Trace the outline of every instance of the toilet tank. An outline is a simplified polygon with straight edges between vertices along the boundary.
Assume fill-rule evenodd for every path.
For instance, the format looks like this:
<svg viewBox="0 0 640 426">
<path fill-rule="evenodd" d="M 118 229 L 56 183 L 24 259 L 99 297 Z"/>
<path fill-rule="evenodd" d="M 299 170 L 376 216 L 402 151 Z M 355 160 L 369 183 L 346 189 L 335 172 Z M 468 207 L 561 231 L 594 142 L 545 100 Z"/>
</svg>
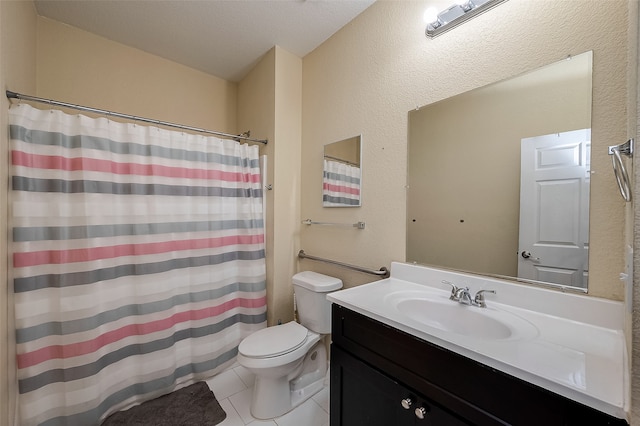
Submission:
<svg viewBox="0 0 640 426">
<path fill-rule="evenodd" d="M 308 329 L 320 334 L 329 334 L 331 330 L 331 303 L 326 298 L 327 293 L 340 289 L 344 285 L 340 279 L 321 274 L 311 271 L 304 271 L 294 275 L 292 281 L 293 281 L 296 304 L 300 323 Z"/>
</svg>

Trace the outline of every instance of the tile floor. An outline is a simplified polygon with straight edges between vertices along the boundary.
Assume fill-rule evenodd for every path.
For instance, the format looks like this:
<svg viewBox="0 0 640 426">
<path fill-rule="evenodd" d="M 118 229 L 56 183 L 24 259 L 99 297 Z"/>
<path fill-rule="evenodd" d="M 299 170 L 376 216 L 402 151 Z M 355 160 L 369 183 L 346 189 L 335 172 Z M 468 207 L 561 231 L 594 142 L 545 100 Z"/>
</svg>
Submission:
<svg viewBox="0 0 640 426">
<path fill-rule="evenodd" d="M 224 372 L 208 380 L 207 383 L 227 415 L 226 419 L 217 426 L 329 426 L 329 403 L 328 399 L 329 395 L 327 386 L 308 400 L 290 412 L 280 417 L 270 420 L 257 420 L 250 413 L 250 403 L 252 396 L 254 379 L 253 374 L 243 367 L 236 364 Z"/>
</svg>

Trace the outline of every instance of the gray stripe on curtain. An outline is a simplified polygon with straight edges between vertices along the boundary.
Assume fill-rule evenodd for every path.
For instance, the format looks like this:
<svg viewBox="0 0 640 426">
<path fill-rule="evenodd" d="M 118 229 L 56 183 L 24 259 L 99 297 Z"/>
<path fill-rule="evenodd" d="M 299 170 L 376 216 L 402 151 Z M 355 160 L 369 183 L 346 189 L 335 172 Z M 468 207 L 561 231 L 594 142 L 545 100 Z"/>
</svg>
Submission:
<svg viewBox="0 0 640 426">
<path fill-rule="evenodd" d="M 54 369 L 26 378 L 18 380 L 19 394 L 27 393 L 52 383 L 61 382 L 68 382 L 85 378 L 96 374 L 101 370 L 108 366 L 128 357 L 151 353 L 172 347 L 176 343 L 183 340 L 204 337 L 214 338 L 213 335 L 239 322 L 249 324 L 259 324 L 266 321 L 266 313 L 257 315 L 236 314 L 217 323 L 201 327 L 186 329 L 177 331 L 172 335 L 165 338 L 149 342 L 129 345 L 113 351 L 101 357 L 94 362 L 80 366 L 63 369 Z"/>
<path fill-rule="evenodd" d="M 234 197 L 247 197 L 258 198 L 262 197 L 262 189 L 189 186 L 184 186 L 157 184 L 123 183 L 83 180 L 68 181 L 59 179 L 42 179 L 14 176 L 12 180 L 12 189 L 18 191 L 44 192 L 51 193 L 97 193 L 102 194 L 179 196 Z"/>
<path fill-rule="evenodd" d="M 225 220 L 219 221 L 176 222 L 156 223 L 129 224 L 95 225 L 48 227 L 16 227 L 13 231 L 13 241 L 20 242 L 28 241 L 63 240 L 138 235 L 145 235 L 190 232 L 201 232 L 236 229 L 259 229 L 263 227 L 263 220 Z"/>
<path fill-rule="evenodd" d="M 155 145 L 148 145 L 130 142 L 118 142 L 105 138 L 83 135 L 66 135 L 62 133 L 27 129 L 17 125 L 9 125 L 10 138 L 33 144 L 62 147 L 72 149 L 79 147 L 110 152 L 118 154 L 127 154 L 145 156 L 152 156 L 173 159 L 192 161 L 217 163 L 225 165 L 259 167 L 259 160 L 246 160 L 232 155 L 228 156 L 215 153 L 208 153 L 196 151 L 162 147 Z"/>
<path fill-rule="evenodd" d="M 342 182 L 346 182 L 356 184 L 360 184 L 360 179 L 355 177 L 347 176 L 347 175 L 330 172 L 325 172 L 323 173 L 323 177 L 328 179 L 341 181 Z"/>
<path fill-rule="evenodd" d="M 140 304 L 127 305 L 108 311 L 102 312 L 94 316 L 59 322 L 49 322 L 21 329 L 16 330 L 16 337 L 17 343 L 24 343 L 51 335 L 67 335 L 94 329 L 102 325 L 130 316 L 145 315 L 166 310 L 179 305 L 217 299 L 231 293 L 238 292 L 254 292 L 266 290 L 266 281 L 262 281 L 254 283 L 236 282 L 217 289 L 191 293 L 178 295 L 163 300 Z"/>
<path fill-rule="evenodd" d="M 265 257 L 264 249 L 253 251 L 234 251 L 220 254 L 169 260 L 165 261 L 140 264 L 129 264 L 95 270 L 61 274 L 48 274 L 14 279 L 14 291 L 18 293 L 36 290 L 49 287 L 58 288 L 95 283 L 99 281 L 105 281 L 122 277 L 160 273 L 172 270 L 218 264 L 239 260 L 257 260 Z"/>
<path fill-rule="evenodd" d="M 336 197 L 327 195 L 323 195 L 323 201 L 337 204 L 352 205 L 357 205 L 361 202 L 360 201 L 359 199 L 354 199 L 343 197 Z"/>
</svg>

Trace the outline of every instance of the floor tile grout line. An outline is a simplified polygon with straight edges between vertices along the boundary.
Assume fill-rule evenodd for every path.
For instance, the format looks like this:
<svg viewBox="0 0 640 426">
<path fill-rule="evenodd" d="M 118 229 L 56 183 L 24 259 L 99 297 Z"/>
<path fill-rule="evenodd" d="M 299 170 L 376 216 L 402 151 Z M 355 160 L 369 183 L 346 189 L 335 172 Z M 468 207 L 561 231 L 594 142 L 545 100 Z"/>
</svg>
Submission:
<svg viewBox="0 0 640 426">
<path fill-rule="evenodd" d="M 310 398 L 321 410 L 328 414 L 328 411 L 317 401 L 316 401 L 314 397 L 316 395 L 314 395 L 310 397 Z M 322 391 L 323 390 L 319 391 L 322 392 Z"/>
<path fill-rule="evenodd" d="M 226 398 L 225 398 L 221 401 L 219 401 L 222 406 L 222 404 L 223 401 L 227 401 L 226 402 L 224 405 L 228 407 L 230 406 L 234 411 L 236 415 L 234 416 L 238 419 L 246 426 L 246 424 L 237 411 L 237 409 L 233 405 L 229 399 L 228 397 Z M 225 413 L 227 414 L 227 418 L 229 417 L 229 413 Z"/>
<path fill-rule="evenodd" d="M 242 378 L 241 374 L 236 370 L 237 366 L 230 368 L 224 371 L 232 370 L 237 380 L 242 384 L 243 388 L 232 394 L 225 397 L 222 401 L 226 400 L 226 405 L 231 407 L 234 411 L 238 420 L 245 426 L 249 425 L 253 422 L 259 421 L 259 419 L 252 418 L 246 420 L 250 423 L 247 423 L 231 400 L 232 397 L 249 389 L 253 390 L 253 386 L 249 386 Z M 314 398 L 324 389 L 309 398 L 321 411 L 329 415 L 328 404 L 326 410 L 323 404 Z M 271 423 L 278 426 L 281 424 L 277 421 L 281 418 L 270 419 Z M 325 385 L 325 390 L 326 388 L 328 393 L 328 386 Z M 297 407 L 292 410 L 295 411 Z"/>
</svg>

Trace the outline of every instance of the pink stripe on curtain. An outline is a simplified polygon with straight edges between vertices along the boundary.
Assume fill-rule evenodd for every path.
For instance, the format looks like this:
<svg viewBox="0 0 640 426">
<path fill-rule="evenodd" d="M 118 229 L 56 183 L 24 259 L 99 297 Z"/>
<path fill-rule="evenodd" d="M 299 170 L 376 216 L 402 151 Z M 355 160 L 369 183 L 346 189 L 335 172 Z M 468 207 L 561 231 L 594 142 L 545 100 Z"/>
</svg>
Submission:
<svg viewBox="0 0 640 426">
<path fill-rule="evenodd" d="M 358 195 L 361 193 L 360 192 L 359 188 L 350 187 L 342 185 L 337 185 L 326 183 L 323 185 L 323 189 L 328 190 L 326 191 L 336 192 L 354 195 Z"/>
<path fill-rule="evenodd" d="M 226 140 L 52 111 L 42 111 L 23 104 L 10 107 L 9 121 L 12 155 L 12 244 L 17 346 L 19 425 L 98 425 L 107 415 L 217 373 L 235 361 L 238 343 L 247 335 L 266 326 L 266 290 L 262 194 L 257 147 Z"/>
<path fill-rule="evenodd" d="M 144 255 L 200 249 L 217 248 L 228 246 L 264 243 L 264 234 L 258 235 L 240 235 L 191 240 L 169 241 L 157 243 L 133 244 L 65 250 L 52 250 L 14 253 L 13 258 L 14 267 L 22 267 L 46 264 L 60 264 L 91 261 L 127 256 Z"/>
<path fill-rule="evenodd" d="M 192 169 L 181 167 L 172 167 L 150 164 L 123 163 L 83 157 L 66 158 L 59 156 L 51 156 L 31 154 L 20 151 L 12 151 L 12 165 L 44 169 L 72 171 L 90 171 L 147 176 L 158 176 L 178 178 L 217 180 L 243 182 L 260 182 L 260 175 L 252 174 L 244 174 L 236 172 L 226 172 L 218 170 Z"/>
<path fill-rule="evenodd" d="M 91 340 L 67 345 L 55 345 L 43 347 L 37 350 L 17 355 L 18 367 L 23 368 L 39 364 L 52 359 L 72 358 L 94 352 L 107 345 L 132 336 L 140 336 L 168 329 L 184 322 L 204 319 L 216 316 L 238 307 L 253 308 L 263 307 L 266 303 L 266 298 L 252 299 L 238 298 L 213 307 L 177 313 L 165 319 L 145 323 L 128 325 L 101 335 Z"/>
</svg>

